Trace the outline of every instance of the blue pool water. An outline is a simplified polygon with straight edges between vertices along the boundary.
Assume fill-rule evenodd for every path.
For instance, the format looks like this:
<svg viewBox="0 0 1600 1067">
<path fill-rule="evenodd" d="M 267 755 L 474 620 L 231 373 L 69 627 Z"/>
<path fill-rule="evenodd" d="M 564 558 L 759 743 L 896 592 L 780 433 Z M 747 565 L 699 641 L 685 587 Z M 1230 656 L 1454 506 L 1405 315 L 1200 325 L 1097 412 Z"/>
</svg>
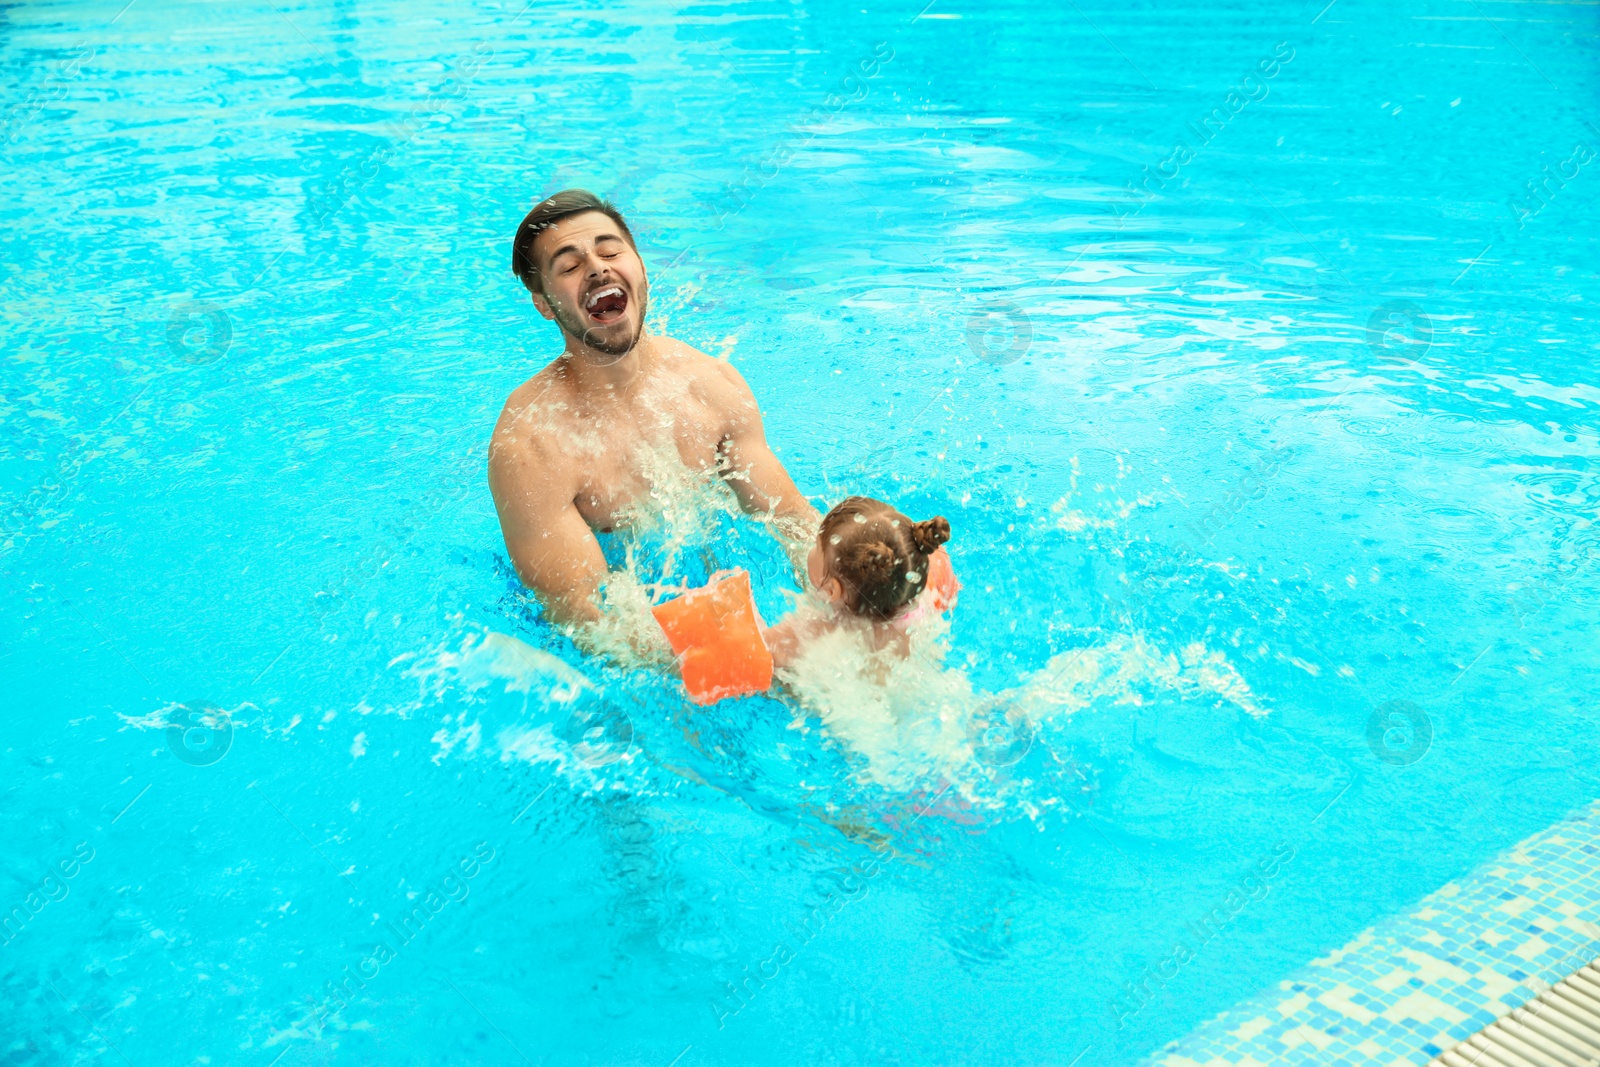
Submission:
<svg viewBox="0 0 1600 1067">
<path fill-rule="evenodd" d="M 8 6 L 0 32 L 7 110 L 0 568 L 5 581 L 0 1064 L 1131 1064 L 1596 795 L 1597 436 L 1596 8 L 1488 2 L 1067 6 L 939 0 L 892 4 L 249 4 L 103 0 Z M 861 491 L 951 519 L 962 593 L 945 663 L 974 699 L 907 710 L 889 743 L 842 707 L 830 721 L 763 698 L 693 709 L 668 680 L 587 660 L 544 626 L 509 572 L 483 474 L 487 437 L 503 397 L 560 347 L 509 272 L 510 234 L 537 197 L 574 184 L 612 196 L 630 215 L 653 280 L 657 326 L 737 365 L 762 402 L 770 438 L 802 488 L 824 502 Z M 734 523 L 694 547 L 702 562 L 752 568 L 771 618 L 785 579 L 758 533 Z M 995 707 L 1027 712 L 1026 736 L 980 732 Z M 950 707 L 956 748 L 919 748 Z"/>
</svg>

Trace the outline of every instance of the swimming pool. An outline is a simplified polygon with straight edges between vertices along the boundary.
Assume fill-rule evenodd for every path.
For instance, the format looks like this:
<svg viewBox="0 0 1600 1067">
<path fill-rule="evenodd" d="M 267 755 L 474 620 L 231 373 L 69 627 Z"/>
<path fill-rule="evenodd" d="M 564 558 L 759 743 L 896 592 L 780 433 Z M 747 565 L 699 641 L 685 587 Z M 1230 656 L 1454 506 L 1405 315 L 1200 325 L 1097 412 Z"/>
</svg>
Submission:
<svg viewBox="0 0 1600 1067">
<path fill-rule="evenodd" d="M 9 7 L 3 37 L 10 189 L 3 399 L 6 615 L 4 1051 L 7 1063 L 1130 1064 L 1597 796 L 1595 444 L 1595 11 L 1562 5 L 1317 3 L 1121 9 L 936 0 L 897 5 L 246 5 L 118 3 Z M 963 592 L 946 661 L 979 691 L 1031 709 L 1033 731 L 985 738 L 959 770 L 762 700 L 691 709 L 666 680 L 585 660 L 539 624 L 508 570 L 484 479 L 484 450 L 500 401 L 558 347 L 507 269 L 513 227 L 538 196 L 573 184 L 612 196 L 630 216 L 652 274 L 657 324 L 738 366 L 763 403 L 769 436 L 803 490 L 831 501 L 856 490 L 951 519 Z M 770 618 L 781 600 L 772 552 L 738 526 L 705 537 L 714 560 L 755 570 Z"/>
</svg>

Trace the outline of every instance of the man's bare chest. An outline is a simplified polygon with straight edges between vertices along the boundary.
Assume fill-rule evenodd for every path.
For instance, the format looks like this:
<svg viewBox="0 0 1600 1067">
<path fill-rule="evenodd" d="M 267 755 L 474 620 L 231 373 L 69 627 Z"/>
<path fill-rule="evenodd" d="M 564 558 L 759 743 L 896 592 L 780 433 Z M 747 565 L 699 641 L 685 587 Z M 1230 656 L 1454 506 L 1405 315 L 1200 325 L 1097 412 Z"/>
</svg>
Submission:
<svg viewBox="0 0 1600 1067">
<path fill-rule="evenodd" d="M 670 505 L 672 498 L 688 486 L 715 477 L 726 431 L 712 413 L 695 406 L 642 418 L 604 419 L 590 422 L 576 456 L 578 476 L 575 505 L 591 527 L 604 531 L 632 525 L 645 513 Z"/>
</svg>

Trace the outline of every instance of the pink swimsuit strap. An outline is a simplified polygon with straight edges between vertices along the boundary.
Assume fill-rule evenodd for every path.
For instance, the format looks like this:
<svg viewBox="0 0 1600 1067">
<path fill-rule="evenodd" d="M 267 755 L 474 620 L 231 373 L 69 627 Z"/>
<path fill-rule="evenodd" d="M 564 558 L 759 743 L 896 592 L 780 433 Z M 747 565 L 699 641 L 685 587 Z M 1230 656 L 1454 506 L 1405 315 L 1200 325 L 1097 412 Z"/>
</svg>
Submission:
<svg viewBox="0 0 1600 1067">
<path fill-rule="evenodd" d="M 938 598 L 926 591 L 920 594 L 897 615 L 890 620 L 891 625 L 904 632 L 926 620 L 929 616 L 939 614 L 939 610 L 935 602 Z"/>
</svg>

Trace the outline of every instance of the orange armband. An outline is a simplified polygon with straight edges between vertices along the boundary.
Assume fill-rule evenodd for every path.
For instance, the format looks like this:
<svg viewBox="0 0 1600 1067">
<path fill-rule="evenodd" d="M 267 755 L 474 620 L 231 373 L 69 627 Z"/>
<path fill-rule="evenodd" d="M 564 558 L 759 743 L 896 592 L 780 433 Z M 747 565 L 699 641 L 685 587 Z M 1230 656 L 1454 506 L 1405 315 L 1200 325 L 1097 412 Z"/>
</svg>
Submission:
<svg viewBox="0 0 1600 1067">
<path fill-rule="evenodd" d="M 677 658 L 685 687 L 693 703 L 707 705 L 725 698 L 763 692 L 771 685 L 774 664 L 763 634 L 764 626 L 754 602 L 748 572 L 737 570 L 714 577 L 708 585 L 654 607 L 652 611 Z"/>
</svg>

